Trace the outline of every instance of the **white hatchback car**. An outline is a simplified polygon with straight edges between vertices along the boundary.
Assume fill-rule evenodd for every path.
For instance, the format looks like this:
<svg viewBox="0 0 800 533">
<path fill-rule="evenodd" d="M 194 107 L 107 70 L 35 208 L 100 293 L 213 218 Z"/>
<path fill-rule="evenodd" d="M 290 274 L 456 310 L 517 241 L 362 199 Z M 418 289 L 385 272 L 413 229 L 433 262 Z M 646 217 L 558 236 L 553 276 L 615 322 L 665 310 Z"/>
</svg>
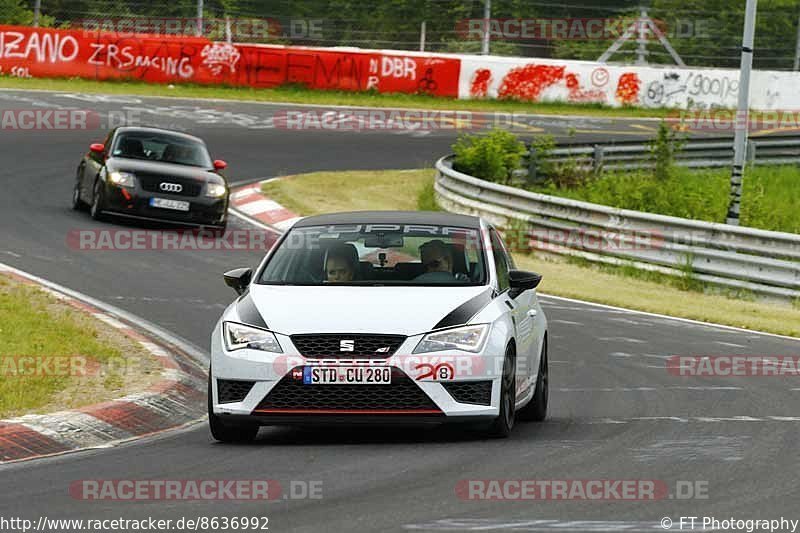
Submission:
<svg viewBox="0 0 800 533">
<path fill-rule="evenodd" d="M 547 321 L 534 291 L 542 276 L 517 270 L 496 229 L 480 218 L 455 214 L 416 212 L 353 212 L 308 217 L 297 222 L 272 248 L 256 271 L 244 268 L 225 273 L 225 281 L 241 296 L 224 311 L 212 334 L 209 388 L 209 423 L 214 438 L 227 442 L 253 440 L 261 425 L 302 425 L 397 422 L 406 423 L 484 422 L 492 436 L 508 437 L 516 418 L 540 421 L 546 418 L 548 403 Z"/>
</svg>

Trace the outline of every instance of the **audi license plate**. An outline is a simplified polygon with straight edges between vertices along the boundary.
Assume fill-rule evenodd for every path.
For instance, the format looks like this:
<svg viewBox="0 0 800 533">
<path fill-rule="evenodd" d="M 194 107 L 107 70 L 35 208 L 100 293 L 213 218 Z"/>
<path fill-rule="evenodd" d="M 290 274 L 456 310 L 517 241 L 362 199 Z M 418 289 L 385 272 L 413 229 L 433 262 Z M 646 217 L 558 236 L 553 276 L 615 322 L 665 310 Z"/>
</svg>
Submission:
<svg viewBox="0 0 800 533">
<path fill-rule="evenodd" d="M 157 198 L 150 198 L 150 206 L 158 208 L 168 209 L 187 212 L 190 210 L 190 203 L 186 201 L 181 201 L 169 199 Z"/>
<path fill-rule="evenodd" d="M 318 385 L 331 384 L 356 384 L 387 385 L 391 384 L 392 369 L 389 367 L 343 366 L 325 367 L 327 366 L 305 366 L 303 374 L 303 380 L 304 384 Z"/>
</svg>

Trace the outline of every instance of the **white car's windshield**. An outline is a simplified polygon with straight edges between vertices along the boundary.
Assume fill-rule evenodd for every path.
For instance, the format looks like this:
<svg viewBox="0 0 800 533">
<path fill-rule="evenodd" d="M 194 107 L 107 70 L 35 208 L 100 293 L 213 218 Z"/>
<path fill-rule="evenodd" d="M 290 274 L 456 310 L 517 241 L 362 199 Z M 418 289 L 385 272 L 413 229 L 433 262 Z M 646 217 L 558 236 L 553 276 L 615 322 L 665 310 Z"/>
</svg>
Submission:
<svg viewBox="0 0 800 533">
<path fill-rule="evenodd" d="M 451 286 L 482 285 L 486 283 L 485 255 L 478 230 L 474 229 L 428 225 L 367 224 L 363 225 L 303 227 L 292 229 L 276 250 L 260 276 L 259 283 L 266 284 L 311 285 L 342 284 L 355 285 L 447 285 Z"/>
</svg>

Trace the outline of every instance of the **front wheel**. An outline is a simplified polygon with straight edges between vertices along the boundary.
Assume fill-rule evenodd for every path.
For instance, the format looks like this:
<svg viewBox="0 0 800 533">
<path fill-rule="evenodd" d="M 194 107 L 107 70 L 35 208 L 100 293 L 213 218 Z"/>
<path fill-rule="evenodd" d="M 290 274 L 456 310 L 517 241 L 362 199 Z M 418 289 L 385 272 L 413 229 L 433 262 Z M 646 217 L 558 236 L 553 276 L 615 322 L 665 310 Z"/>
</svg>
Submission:
<svg viewBox="0 0 800 533">
<path fill-rule="evenodd" d="M 501 381 L 500 402 L 500 412 L 498 416 L 491 424 L 488 432 L 490 436 L 497 438 L 506 438 L 510 435 L 515 423 L 516 383 L 516 370 L 515 351 L 513 347 L 509 346 L 505 356 Z"/>
<path fill-rule="evenodd" d="M 76 179 L 75 185 L 73 190 L 72 199 L 71 206 L 72 204 L 72 209 L 78 211 L 83 209 L 86 205 L 81 198 L 80 191 L 80 185 L 81 183 L 79 179 Z"/>
<path fill-rule="evenodd" d="M 99 179 L 95 183 L 93 190 L 92 202 L 90 208 L 90 214 L 93 219 L 99 221 L 103 219 L 102 211 L 104 207 L 104 188 L 103 184 Z"/>
<path fill-rule="evenodd" d="M 549 397 L 549 376 L 548 359 L 547 340 L 545 339 L 543 345 L 536 385 L 533 397 L 527 405 L 519 410 L 519 417 L 523 420 L 540 422 L 545 420 L 547 416 Z"/>
<path fill-rule="evenodd" d="M 213 411 L 213 399 L 211 381 L 211 373 L 209 370 L 208 391 L 208 407 L 209 427 L 212 435 L 215 440 L 226 443 L 246 443 L 254 440 L 259 430 L 259 426 L 252 424 L 229 424 L 222 421 L 219 416 L 215 415 Z"/>
</svg>

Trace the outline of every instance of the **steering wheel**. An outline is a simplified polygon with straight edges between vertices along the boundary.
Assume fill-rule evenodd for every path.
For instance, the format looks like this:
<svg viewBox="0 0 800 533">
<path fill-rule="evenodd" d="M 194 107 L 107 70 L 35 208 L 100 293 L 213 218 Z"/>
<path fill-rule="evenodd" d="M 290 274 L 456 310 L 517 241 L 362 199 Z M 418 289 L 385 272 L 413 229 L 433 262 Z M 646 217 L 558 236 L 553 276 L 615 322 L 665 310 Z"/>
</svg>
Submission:
<svg viewBox="0 0 800 533">
<path fill-rule="evenodd" d="M 302 268 L 299 272 L 296 278 L 298 280 L 302 279 L 307 282 L 318 283 L 324 281 L 322 278 L 310 270 L 306 268 Z"/>
</svg>

